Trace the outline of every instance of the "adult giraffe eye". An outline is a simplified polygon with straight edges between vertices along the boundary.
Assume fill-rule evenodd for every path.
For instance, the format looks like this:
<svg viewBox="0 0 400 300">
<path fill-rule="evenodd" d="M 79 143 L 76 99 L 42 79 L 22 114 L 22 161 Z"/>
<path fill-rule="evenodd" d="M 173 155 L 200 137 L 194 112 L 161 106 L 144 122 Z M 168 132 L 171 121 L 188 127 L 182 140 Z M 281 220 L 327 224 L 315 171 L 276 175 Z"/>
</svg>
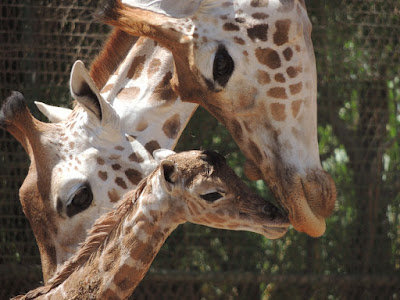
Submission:
<svg viewBox="0 0 400 300">
<path fill-rule="evenodd" d="M 209 193 L 201 195 L 200 196 L 201 198 L 207 201 L 212 202 L 213 202 L 223 197 L 224 196 L 220 193 L 216 192 L 211 192 L 213 193 Z"/>
<path fill-rule="evenodd" d="M 67 217 L 71 217 L 81 212 L 89 207 L 93 200 L 93 194 L 90 187 L 91 186 L 85 185 L 80 188 L 77 191 L 67 205 L 66 209 Z"/>
<path fill-rule="evenodd" d="M 234 62 L 232 58 L 227 51 L 224 46 L 220 46 L 217 51 L 215 55 L 213 66 L 213 75 L 214 81 L 218 82 L 223 88 L 227 83 L 234 69 Z"/>
</svg>

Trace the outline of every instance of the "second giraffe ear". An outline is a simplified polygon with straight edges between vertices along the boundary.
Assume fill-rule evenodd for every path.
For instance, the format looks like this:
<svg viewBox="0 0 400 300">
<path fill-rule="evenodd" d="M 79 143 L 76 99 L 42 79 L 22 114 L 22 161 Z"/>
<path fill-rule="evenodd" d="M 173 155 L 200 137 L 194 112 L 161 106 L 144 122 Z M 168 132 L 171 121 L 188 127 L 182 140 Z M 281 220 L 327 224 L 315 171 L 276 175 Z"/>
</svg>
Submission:
<svg viewBox="0 0 400 300">
<path fill-rule="evenodd" d="M 70 80 L 70 89 L 72 97 L 86 109 L 91 112 L 95 114 L 100 120 L 102 119 L 101 98 L 99 91 L 95 85 L 84 65 L 83 62 L 78 60 L 74 64 L 71 71 Z"/>
<path fill-rule="evenodd" d="M 72 97 L 86 110 L 91 113 L 95 115 L 98 119 L 104 126 L 108 126 L 114 123 L 118 123 L 118 118 L 115 111 L 109 103 L 103 99 L 98 88 L 96 86 L 88 71 L 85 67 L 82 61 L 77 60 L 74 64 L 71 71 L 70 80 L 70 89 Z"/>
<path fill-rule="evenodd" d="M 48 118 L 50 122 L 55 123 L 60 122 L 66 120 L 72 111 L 71 109 L 46 104 L 42 102 L 34 101 L 35 105 L 36 105 L 40 112 Z"/>
<path fill-rule="evenodd" d="M 173 185 L 178 181 L 179 173 L 174 162 L 171 161 L 166 159 L 161 162 L 160 166 L 160 170 L 161 176 L 160 181 L 167 192 L 171 192 L 172 190 Z"/>
</svg>

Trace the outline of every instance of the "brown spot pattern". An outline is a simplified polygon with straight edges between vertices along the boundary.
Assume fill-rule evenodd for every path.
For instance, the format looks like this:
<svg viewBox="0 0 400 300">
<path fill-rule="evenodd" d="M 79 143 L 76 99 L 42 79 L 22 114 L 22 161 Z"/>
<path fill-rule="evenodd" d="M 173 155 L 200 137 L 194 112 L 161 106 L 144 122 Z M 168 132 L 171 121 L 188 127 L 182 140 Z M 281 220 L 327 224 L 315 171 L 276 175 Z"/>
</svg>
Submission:
<svg viewBox="0 0 400 300">
<path fill-rule="evenodd" d="M 270 48 L 257 48 L 255 52 L 257 58 L 259 62 L 267 66 L 272 69 L 276 69 L 280 67 L 281 65 L 281 61 L 278 53 L 274 50 Z"/>
<path fill-rule="evenodd" d="M 140 155 L 140 154 L 134 152 L 128 157 L 130 161 L 136 162 L 139 163 L 143 162 L 144 160 Z"/>
<path fill-rule="evenodd" d="M 135 247 L 132 247 L 132 251 L 130 253 L 131 258 L 134 260 L 145 262 L 150 262 L 154 254 L 153 254 L 155 249 L 152 245 L 143 243 L 143 242 L 136 240 L 135 243 Z"/>
<path fill-rule="evenodd" d="M 117 287 L 122 291 L 126 291 L 132 287 L 132 284 L 135 279 L 135 274 L 137 273 L 135 268 L 127 265 L 122 265 L 119 269 L 117 273 L 114 278 L 114 282 Z"/>
<path fill-rule="evenodd" d="M 112 167 L 112 169 L 116 171 L 121 169 L 121 165 L 117 164 L 113 164 Z"/>
<path fill-rule="evenodd" d="M 270 76 L 267 72 L 260 70 L 258 70 L 257 73 L 257 80 L 259 84 L 266 84 L 271 82 L 271 80 Z"/>
<path fill-rule="evenodd" d="M 245 23 L 245 18 L 240 17 L 236 17 L 235 20 L 237 23 Z"/>
<path fill-rule="evenodd" d="M 256 41 L 257 39 L 263 41 L 267 41 L 268 31 L 268 24 L 259 24 L 252 27 L 253 28 L 248 28 L 247 31 L 248 36 L 250 37 L 252 41 Z"/>
<path fill-rule="evenodd" d="M 296 118 L 299 112 L 301 105 L 303 101 L 301 100 L 296 100 L 291 103 L 291 107 L 293 118 Z"/>
<path fill-rule="evenodd" d="M 232 23 L 226 23 L 223 25 L 223 29 L 226 31 L 239 31 L 240 28 L 238 28 L 240 27 Z"/>
<path fill-rule="evenodd" d="M 274 77 L 276 82 L 284 83 L 286 81 L 284 75 L 281 73 L 279 73 L 274 76 L 276 77 Z"/>
<path fill-rule="evenodd" d="M 299 73 L 300 71 L 301 73 L 302 69 L 301 67 L 294 67 L 290 66 L 292 67 L 288 67 L 286 71 L 287 73 L 290 78 L 295 78 Z"/>
<path fill-rule="evenodd" d="M 292 49 L 288 47 L 289 48 L 286 48 L 283 52 L 283 56 L 285 57 L 286 61 L 290 61 L 293 56 L 293 51 Z"/>
<path fill-rule="evenodd" d="M 269 15 L 264 13 L 253 13 L 252 16 L 254 19 L 259 19 L 257 20 L 265 19 L 269 17 Z"/>
<path fill-rule="evenodd" d="M 272 103 L 271 105 L 270 103 L 270 108 L 272 116 L 276 121 L 283 121 L 286 119 L 285 106 L 284 104 L 276 103 Z"/>
<path fill-rule="evenodd" d="M 146 61 L 146 56 L 144 55 L 140 56 L 135 57 L 131 65 L 127 75 L 128 78 L 135 79 L 139 78 L 143 69 L 145 61 Z"/>
<path fill-rule="evenodd" d="M 114 149 L 119 151 L 123 151 L 125 148 L 124 147 L 119 145 L 120 146 L 115 146 Z"/>
<path fill-rule="evenodd" d="M 273 36 L 274 43 L 279 46 L 280 46 L 288 42 L 288 35 L 290 27 L 291 21 L 288 19 L 284 19 L 286 20 L 277 20 L 275 24 L 276 30 Z"/>
<path fill-rule="evenodd" d="M 178 114 L 175 114 L 167 120 L 164 124 L 162 128 L 162 129 L 166 136 L 172 139 L 177 137 L 181 125 L 180 122 L 180 118 Z"/>
<path fill-rule="evenodd" d="M 133 185 L 137 185 L 142 179 L 142 173 L 134 169 L 127 169 L 125 172 L 125 174 L 128 179 Z"/>
<path fill-rule="evenodd" d="M 234 37 L 234 41 L 238 44 L 243 45 L 245 44 L 245 42 L 242 38 L 238 37 Z"/>
<path fill-rule="evenodd" d="M 108 176 L 107 172 L 100 171 L 99 170 L 98 175 L 100 178 L 101 179 L 104 181 L 106 181 L 108 177 Z"/>
<path fill-rule="evenodd" d="M 252 0 L 250 4 L 253 7 L 259 7 L 263 6 L 267 7 L 269 3 L 269 0 Z"/>
<path fill-rule="evenodd" d="M 108 196 L 111 202 L 113 203 L 117 202 L 120 198 L 120 196 L 118 192 L 114 189 L 110 190 L 112 191 L 108 191 Z"/>
<path fill-rule="evenodd" d="M 101 298 L 105 299 L 112 300 L 120 299 L 119 295 L 117 294 L 109 288 L 110 289 L 107 289 L 103 294 L 102 292 Z"/>
<path fill-rule="evenodd" d="M 123 100 L 129 100 L 133 99 L 138 96 L 138 95 L 140 92 L 140 88 L 138 87 L 130 87 L 128 88 L 123 88 L 118 92 L 117 97 L 118 99 Z"/>
<path fill-rule="evenodd" d="M 97 159 L 97 163 L 100 165 L 104 165 L 105 163 L 104 159 L 103 159 L 99 157 Z"/>
<path fill-rule="evenodd" d="M 160 149 L 161 148 L 158 142 L 154 140 L 151 141 L 145 144 L 145 147 L 150 154 L 152 154 L 154 150 Z"/>
<path fill-rule="evenodd" d="M 300 83 L 294 84 L 289 86 L 290 91 L 292 95 L 298 94 L 302 89 L 302 82 L 298 82 Z"/>
<path fill-rule="evenodd" d="M 158 72 L 161 65 L 161 63 L 160 59 L 156 58 L 154 58 L 149 64 L 149 66 L 147 72 L 149 78 L 150 78 L 157 72 Z"/>
<path fill-rule="evenodd" d="M 116 177 L 115 182 L 117 185 L 124 189 L 127 189 L 127 186 L 125 181 L 120 177 Z"/>
<path fill-rule="evenodd" d="M 157 101 L 168 101 L 176 99 L 177 97 L 176 93 L 173 91 L 171 86 L 170 81 L 172 78 L 172 74 L 170 71 L 166 73 L 161 81 L 156 87 L 153 94 L 154 96 L 153 98 Z"/>
<path fill-rule="evenodd" d="M 121 155 L 120 155 L 113 154 L 109 156 L 109 159 L 112 160 L 117 160 L 121 158 Z"/>
<path fill-rule="evenodd" d="M 281 99 L 286 99 L 288 98 L 286 92 L 285 88 L 281 87 L 275 87 L 273 88 L 272 88 L 267 91 L 267 95 L 274 98 Z"/>
</svg>

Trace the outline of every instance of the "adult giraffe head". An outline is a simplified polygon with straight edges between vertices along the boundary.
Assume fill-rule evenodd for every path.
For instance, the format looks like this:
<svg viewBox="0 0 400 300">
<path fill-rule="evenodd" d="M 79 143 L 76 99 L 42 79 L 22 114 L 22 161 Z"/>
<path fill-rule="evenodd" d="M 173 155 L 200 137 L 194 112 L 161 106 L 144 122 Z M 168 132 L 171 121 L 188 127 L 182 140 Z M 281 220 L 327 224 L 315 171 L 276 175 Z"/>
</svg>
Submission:
<svg viewBox="0 0 400 300">
<path fill-rule="evenodd" d="M 321 236 L 325 230 L 325 220 L 332 212 L 336 197 L 335 185 L 331 177 L 322 169 L 318 153 L 316 104 L 317 90 L 315 60 L 311 38 L 311 26 L 303 0 L 239 0 L 219 1 L 213 0 L 181 1 L 153 1 L 151 5 L 145 1 L 127 1 L 126 5 L 117 0 L 110 0 L 101 17 L 107 22 L 133 35 L 145 36 L 153 39 L 170 50 L 174 56 L 175 71 L 171 80 L 173 87 L 184 101 L 196 102 L 204 107 L 226 126 L 248 160 L 244 169 L 251 179 L 263 179 L 289 214 L 290 221 L 298 231 L 303 231 L 312 236 Z"/>
<path fill-rule="evenodd" d="M 41 257 L 43 274 L 45 282 L 52 276 L 58 266 L 74 254 L 80 243 L 85 240 L 87 233 L 97 218 L 112 208 L 126 192 L 135 188 L 139 181 L 153 170 L 157 164 L 146 148 L 135 139 L 122 132 L 118 116 L 110 104 L 101 98 L 94 88 L 94 84 L 83 68 L 77 67 L 71 85 L 77 104 L 73 111 L 66 120 L 58 123 L 44 123 L 33 117 L 26 105 L 22 93 L 15 92 L 4 102 L 0 111 L 0 128 L 6 129 L 22 144 L 29 156 L 31 163 L 28 173 L 19 192 L 20 200 L 24 212 L 30 223 L 38 245 Z"/>
</svg>

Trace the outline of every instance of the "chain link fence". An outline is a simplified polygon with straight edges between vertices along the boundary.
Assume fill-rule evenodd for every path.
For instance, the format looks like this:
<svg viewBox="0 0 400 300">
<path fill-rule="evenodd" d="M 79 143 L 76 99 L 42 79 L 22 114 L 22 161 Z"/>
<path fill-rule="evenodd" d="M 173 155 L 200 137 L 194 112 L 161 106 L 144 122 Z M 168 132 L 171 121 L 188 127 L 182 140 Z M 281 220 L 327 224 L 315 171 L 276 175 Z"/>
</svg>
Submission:
<svg viewBox="0 0 400 300">
<path fill-rule="evenodd" d="M 327 223 L 327 232 L 322 238 L 313 239 L 292 230 L 284 238 L 270 242 L 257 234 L 216 230 L 188 224 L 180 227 L 172 234 L 158 255 L 149 273 L 133 294 L 136 299 L 400 299 L 400 74 L 400 2 L 396 0 L 311 0 L 306 2 L 313 27 L 313 38 L 317 61 L 319 89 L 318 128 L 321 156 L 324 168 L 333 175 L 338 189 L 337 209 Z M 68 80 L 71 66 L 76 59 L 82 59 L 88 65 L 100 50 L 110 28 L 95 21 L 92 15 L 101 4 L 92 0 L 4 0 L 0 5 L 0 96 L 3 100 L 12 89 L 23 92 L 33 113 L 40 119 L 40 115 L 32 104 L 34 100 L 65 106 L 69 106 Z M 24 150 L 6 131 L 0 131 L 0 299 L 21 293 L 41 284 L 40 258 L 33 234 L 22 212 L 17 192 L 26 175 L 29 162 Z M 177 149 L 211 148 L 228 155 L 228 160 L 240 175 L 243 158 L 226 130 L 200 108 L 188 126 Z M 260 181 L 251 184 L 268 197 L 268 192 Z"/>
</svg>

